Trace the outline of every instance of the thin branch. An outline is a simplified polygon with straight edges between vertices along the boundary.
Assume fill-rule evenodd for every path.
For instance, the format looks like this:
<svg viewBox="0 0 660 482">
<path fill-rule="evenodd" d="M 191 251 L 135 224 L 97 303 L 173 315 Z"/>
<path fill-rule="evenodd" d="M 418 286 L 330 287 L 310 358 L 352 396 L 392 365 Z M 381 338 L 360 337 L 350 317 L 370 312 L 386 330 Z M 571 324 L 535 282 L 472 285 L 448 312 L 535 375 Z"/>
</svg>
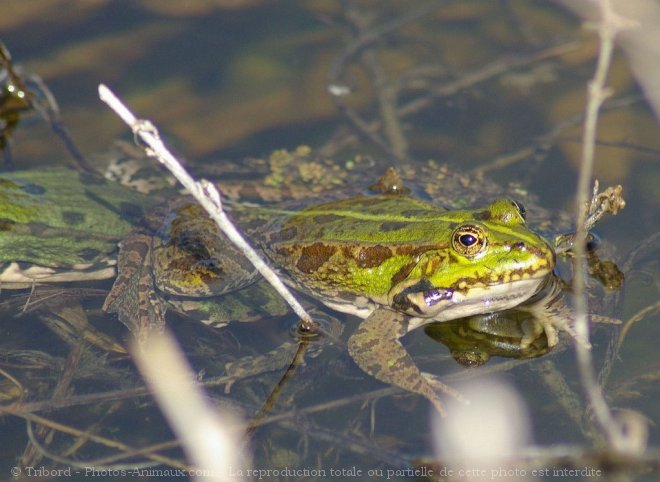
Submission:
<svg viewBox="0 0 660 482">
<path fill-rule="evenodd" d="M 597 29 L 599 38 L 599 54 L 595 74 L 588 86 L 588 99 L 585 116 L 582 146 L 582 155 L 576 197 L 577 210 L 575 254 L 576 260 L 573 288 L 575 295 L 575 330 L 579 339 L 588 340 L 589 332 L 587 317 L 587 300 L 585 288 L 586 268 L 587 211 L 590 192 L 590 185 L 593 173 L 596 134 L 599 111 L 604 101 L 611 93 L 606 87 L 606 80 L 612 57 L 615 36 L 624 28 L 624 21 L 613 9 L 609 0 L 600 0 L 596 3 L 600 18 Z M 596 419 L 607 438 L 610 446 L 616 450 L 625 451 L 629 445 L 621 427 L 614 418 L 607 404 L 600 386 L 597 381 L 590 351 L 579 343 L 575 343 L 575 347 L 580 377 Z"/>
<path fill-rule="evenodd" d="M 342 95 L 333 94 L 340 85 L 340 78 L 347 65 L 353 58 L 389 33 L 400 28 L 405 25 L 429 14 L 443 6 L 445 2 L 441 0 L 434 0 L 401 16 L 366 31 L 359 32 L 358 36 L 349 44 L 345 50 L 333 63 L 329 73 L 328 90 L 339 111 L 345 115 L 361 135 L 381 149 L 393 162 L 405 162 L 396 146 L 391 146 L 378 133 L 378 127 L 364 119 L 353 109 L 348 104 Z M 392 121 L 392 108 L 385 119 Z M 400 142 L 399 133 L 395 134 L 396 142 Z M 384 99 L 380 97 L 379 102 L 382 108 Z M 376 89 L 380 92 L 382 86 L 376 85 Z M 386 104 L 389 104 L 391 99 L 387 99 Z"/>
<path fill-rule="evenodd" d="M 231 222 L 222 208 L 222 203 L 218 192 L 214 185 L 204 179 L 198 182 L 191 177 L 179 162 L 164 145 L 159 136 L 158 132 L 151 122 L 137 119 L 134 114 L 102 83 L 99 87 L 99 95 L 102 101 L 109 105 L 117 114 L 148 147 L 148 154 L 157 158 L 179 181 L 185 188 L 204 208 L 229 240 L 237 246 L 260 273 L 266 279 L 291 307 L 301 320 L 302 329 L 309 331 L 316 329 L 316 324 L 299 303 L 273 270 L 265 263 L 259 255 L 246 241 Z"/>
<path fill-rule="evenodd" d="M 564 44 L 544 49 L 530 54 L 513 56 L 507 55 L 484 66 L 480 66 L 474 70 L 463 73 L 460 77 L 432 88 L 426 93 L 397 107 L 397 116 L 401 119 L 415 114 L 429 108 L 439 99 L 448 97 L 505 73 L 513 69 L 546 59 L 560 56 L 578 49 L 580 45 L 577 41 Z M 359 37 L 333 65 L 328 85 L 328 89 L 337 107 L 350 121 L 360 134 L 376 145 L 392 159 L 396 160 L 396 155 L 387 143 L 377 133 L 382 126 L 381 121 L 367 122 L 343 100 L 344 91 L 339 83 L 339 78 L 345 63 L 357 53 L 374 41 L 376 37 L 365 34 Z M 335 139 L 319 151 L 331 157 L 339 147 L 355 142 L 355 138 L 351 139 L 352 133 L 341 135 L 340 140 Z M 398 85 L 391 85 L 398 95 L 407 88 L 405 83 Z M 437 76 L 437 72 L 433 72 L 433 77 Z"/>
<path fill-rule="evenodd" d="M 95 443 L 124 452 L 134 452 L 137 450 L 130 446 L 119 441 L 99 435 L 82 431 L 74 427 L 34 414 L 25 413 L 15 414 L 26 420 L 29 435 L 32 430 L 31 423 L 37 423 L 50 429 L 76 437 L 83 437 Z M 174 459 L 158 454 L 144 454 L 146 458 L 156 463 L 184 469 L 189 467 Z M 43 454 L 54 460 L 58 460 L 59 456 L 48 451 Z M 64 463 L 68 465 L 78 466 L 76 462 L 67 458 Z M 82 468 L 91 466 L 88 461 L 87 464 L 80 463 Z M 132 466 L 137 465 L 133 462 Z"/>
</svg>

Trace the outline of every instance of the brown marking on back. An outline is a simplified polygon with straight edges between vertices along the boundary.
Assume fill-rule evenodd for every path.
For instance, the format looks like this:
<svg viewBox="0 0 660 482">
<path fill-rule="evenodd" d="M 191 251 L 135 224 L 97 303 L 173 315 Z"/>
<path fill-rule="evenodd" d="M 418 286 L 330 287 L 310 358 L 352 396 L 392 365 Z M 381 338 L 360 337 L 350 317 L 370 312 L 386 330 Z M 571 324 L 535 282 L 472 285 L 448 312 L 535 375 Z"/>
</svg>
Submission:
<svg viewBox="0 0 660 482">
<path fill-rule="evenodd" d="M 357 264 L 360 268 L 370 268 L 380 266 L 383 262 L 392 257 L 393 253 L 391 248 L 381 245 L 376 245 L 363 248 L 358 251 L 354 257 Z"/>
<path fill-rule="evenodd" d="M 324 264 L 336 253 L 337 249 L 336 247 L 327 245 L 319 242 L 302 248 L 301 255 L 296 265 L 299 270 L 304 273 L 313 273 L 319 269 Z"/>
</svg>

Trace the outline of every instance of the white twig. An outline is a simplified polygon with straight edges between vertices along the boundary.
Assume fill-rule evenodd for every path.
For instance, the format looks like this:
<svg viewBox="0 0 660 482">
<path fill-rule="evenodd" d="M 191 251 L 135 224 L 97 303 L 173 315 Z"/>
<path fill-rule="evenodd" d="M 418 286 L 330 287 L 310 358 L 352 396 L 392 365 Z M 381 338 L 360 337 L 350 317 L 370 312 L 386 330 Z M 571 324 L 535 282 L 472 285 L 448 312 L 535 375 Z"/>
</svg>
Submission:
<svg viewBox="0 0 660 482">
<path fill-rule="evenodd" d="M 587 301 L 585 289 L 586 263 L 587 212 L 591 181 L 593 172 L 596 133 L 599 111 L 604 101 L 610 94 L 605 85 L 614 46 L 614 39 L 624 23 L 614 11 L 609 0 L 600 0 L 595 3 L 600 16 L 598 24 L 599 52 L 595 74 L 588 86 L 588 99 L 585 117 L 582 146 L 582 156 L 578 181 L 576 207 L 577 211 L 575 253 L 576 265 L 573 283 L 576 316 L 575 323 L 576 339 L 589 340 L 589 329 L 587 319 Z M 608 406 L 594 371 L 591 352 L 579 343 L 575 343 L 579 371 L 581 380 L 598 423 L 606 435 L 611 447 L 621 450 L 627 445 L 625 439 Z"/>
<path fill-rule="evenodd" d="M 155 334 L 147 339 L 145 346 L 134 345 L 131 351 L 143 376 L 154 393 L 163 413 L 174 431 L 178 436 L 186 453 L 198 472 L 196 475 L 204 475 L 204 480 L 211 482 L 236 482 L 243 478 L 235 475 L 236 470 L 250 466 L 250 461 L 241 438 L 245 430 L 245 423 L 237 413 L 213 405 L 198 384 L 194 383 L 195 375 L 172 336 L 166 332 Z"/>
<path fill-rule="evenodd" d="M 222 208 L 220 196 L 215 186 L 204 179 L 196 182 L 164 145 L 160 138 L 157 130 L 150 121 L 140 120 L 121 102 L 107 86 L 99 84 L 99 98 L 117 113 L 117 114 L 148 147 L 147 151 L 149 155 L 154 156 L 175 176 L 184 187 L 204 208 L 222 231 L 242 252 L 261 274 L 275 289 L 284 299 L 301 319 L 303 329 L 312 330 L 316 325 L 277 275 L 262 259 L 259 255 L 245 240 L 228 218 Z"/>
</svg>

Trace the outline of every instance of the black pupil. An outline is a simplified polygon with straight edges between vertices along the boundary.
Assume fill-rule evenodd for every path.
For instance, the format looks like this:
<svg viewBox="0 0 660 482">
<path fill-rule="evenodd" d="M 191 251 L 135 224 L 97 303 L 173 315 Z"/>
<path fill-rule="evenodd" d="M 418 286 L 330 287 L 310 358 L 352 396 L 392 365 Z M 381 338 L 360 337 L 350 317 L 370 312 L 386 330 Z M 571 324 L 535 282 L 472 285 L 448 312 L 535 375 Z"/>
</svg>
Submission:
<svg viewBox="0 0 660 482">
<path fill-rule="evenodd" d="M 470 234 L 462 234 L 459 238 L 460 243 L 464 246 L 469 247 L 473 246 L 477 241 L 477 239 L 474 235 Z"/>
</svg>

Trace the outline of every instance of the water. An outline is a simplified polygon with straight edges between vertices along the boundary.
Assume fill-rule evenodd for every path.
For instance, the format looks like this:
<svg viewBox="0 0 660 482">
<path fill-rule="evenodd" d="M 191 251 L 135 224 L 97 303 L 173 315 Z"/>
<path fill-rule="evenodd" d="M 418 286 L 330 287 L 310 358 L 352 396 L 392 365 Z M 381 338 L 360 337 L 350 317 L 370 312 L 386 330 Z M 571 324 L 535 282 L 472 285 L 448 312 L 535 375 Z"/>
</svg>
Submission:
<svg viewBox="0 0 660 482">
<path fill-rule="evenodd" d="M 347 14 L 357 24 L 386 25 L 424 4 L 359 2 L 350 16 L 336 2 L 237 2 L 233 8 L 202 2 L 171 3 L 141 2 L 80 3 L 62 16 L 45 2 L 6 2 L 2 16 L 2 38 L 18 64 L 43 78 L 58 99 L 63 119 L 76 143 L 87 154 L 104 151 L 118 137 L 130 138 L 125 127 L 97 98 L 97 84 L 106 83 L 140 115 L 156 122 L 169 144 L 193 166 L 212 166 L 303 144 L 324 148 L 342 163 L 357 153 L 366 154 L 380 167 L 396 162 L 362 135 L 329 145 L 331 135 L 348 125 L 327 93 L 331 65 L 345 51 L 350 33 L 343 18 Z M 405 159 L 413 168 L 431 158 L 465 172 L 489 165 L 494 159 L 522 152 L 521 161 L 485 174 L 503 184 L 515 182 L 538 195 L 540 206 L 570 212 L 573 208 L 580 135 L 580 120 L 551 136 L 552 130 L 583 112 L 586 83 L 594 71 L 594 40 L 568 12 L 540 3 L 472 2 L 448 3 L 392 29 L 369 49 L 352 56 L 336 84 L 349 89 L 345 102 L 372 123 L 387 105 L 378 106 L 374 82 L 401 82 L 396 105 L 408 110 L 400 124 L 390 125 L 390 140 L 400 128 L 406 140 Z M 330 468 L 346 481 L 359 469 L 362 477 L 380 480 L 420 455 L 432 455 L 428 402 L 391 390 L 374 399 L 369 392 L 385 387 L 359 372 L 341 348 L 331 345 L 311 352 L 305 365 L 297 368 L 270 415 L 284 414 L 258 428 L 250 442 L 256 468 L 269 471 L 266 480 L 331 480 Z M 626 264 L 629 253 L 656 234 L 658 223 L 657 123 L 643 101 L 630 101 L 629 105 L 603 113 L 595 174 L 604 185 L 623 184 L 628 206 L 619 216 L 600 222 L 597 233 L 617 249 L 612 259 L 627 270 L 622 309 L 605 313 L 626 320 L 658 298 L 657 241 Z M 657 389 L 657 312 L 651 311 L 629 330 L 608 380 L 611 405 L 640 411 L 652 420 L 658 420 Z M 290 319 L 277 323 L 258 323 L 258 341 L 252 324 L 239 325 L 221 333 L 175 319 L 172 323 L 194 367 L 210 380 L 221 371 L 224 356 L 260 355 L 290 340 Z M 547 367 L 539 362 L 506 369 L 505 375 L 519 391 L 530 412 L 535 440 L 543 445 L 592 443 L 548 385 Z M 101 432 L 136 448 L 172 438 L 155 407 L 140 398 L 122 405 L 114 415 L 103 417 Z M 27 118 L 13 137 L 12 154 L 19 168 L 67 163 L 70 155 L 41 122 Z M 33 318 L 5 321 L 4 333 L 14 349 L 42 349 L 62 362 L 70 350 Z M 284 366 L 255 380 L 237 383 L 228 395 L 213 387 L 208 389 L 218 404 L 227 397 L 250 414 L 256 413 L 283 373 Z M 425 370 L 444 375 L 464 371 L 448 358 L 447 351 L 419 330 L 406 338 L 405 344 Z M 7 415 L 0 433 L 0 465 L 6 474 L 26 445 L 25 422 Z M 92 375 L 77 381 L 74 394 L 115 389 L 124 375 L 128 386 L 140 382 L 129 361 L 110 357 L 116 378 L 104 384 Z M 610 79 L 615 99 L 636 98 L 640 94 L 622 56 L 616 56 Z M 99 416 L 88 404 L 41 414 L 83 429 Z M 549 356 L 580 404 L 582 396 L 570 348 Z M 596 329 L 594 355 L 601 369 L 614 328 L 607 326 Z M 85 444 L 78 458 L 92 461 L 111 452 L 106 446 Z M 59 373 L 51 367 L 29 373 L 44 376 L 51 390 Z M 121 338 L 123 329 L 97 314 L 103 327 Z M 650 444 L 659 444 L 658 428 L 650 425 Z M 344 336 L 357 326 L 357 320 L 347 317 Z M 434 100 L 419 100 L 440 87 L 444 89 Z M 402 471 L 390 480 L 417 480 Z M 61 452 L 67 442 L 61 436 L 53 446 Z M 278 478 L 272 470 L 297 469 Z M 5 370 L 21 372 L 20 366 L 5 365 Z M 485 65 L 499 72 L 486 76 Z M 176 448 L 166 455 L 183 457 Z M 51 467 L 50 461 L 42 460 L 36 465 Z M 98 297 L 89 307 L 99 310 Z"/>
</svg>

